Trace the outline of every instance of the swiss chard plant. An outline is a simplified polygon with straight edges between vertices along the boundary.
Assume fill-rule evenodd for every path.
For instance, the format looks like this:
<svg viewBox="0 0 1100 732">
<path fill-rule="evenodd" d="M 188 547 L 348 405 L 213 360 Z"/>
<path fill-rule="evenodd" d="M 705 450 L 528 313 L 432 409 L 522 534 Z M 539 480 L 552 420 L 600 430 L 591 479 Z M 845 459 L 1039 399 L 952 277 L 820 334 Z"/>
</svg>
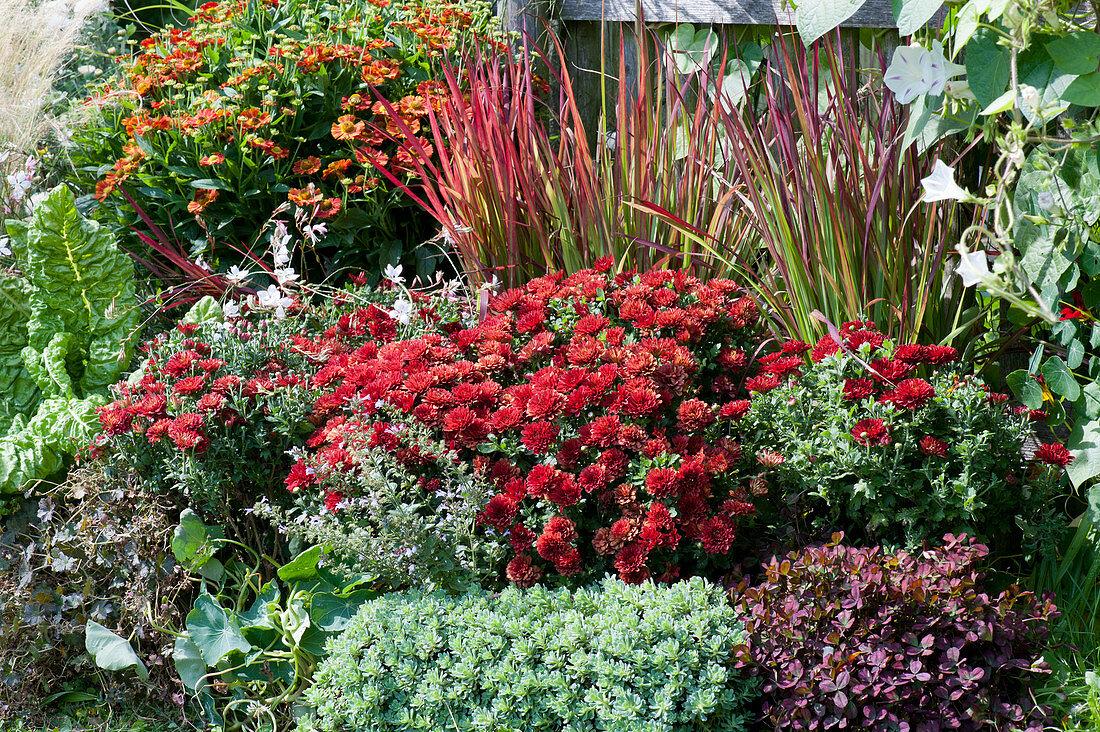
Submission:
<svg viewBox="0 0 1100 732">
<path fill-rule="evenodd" d="M 113 383 L 130 364 L 139 321 L 131 260 L 117 247 L 112 234 L 78 212 L 72 192 L 63 186 L 50 191 L 27 221 L 8 221 L 7 229 L 18 270 L 0 276 L 0 495 L 15 493 L 32 481 L 45 478 L 62 468 L 66 458 L 88 444 L 97 423 L 95 409 L 105 403 L 106 385 Z"/>
</svg>

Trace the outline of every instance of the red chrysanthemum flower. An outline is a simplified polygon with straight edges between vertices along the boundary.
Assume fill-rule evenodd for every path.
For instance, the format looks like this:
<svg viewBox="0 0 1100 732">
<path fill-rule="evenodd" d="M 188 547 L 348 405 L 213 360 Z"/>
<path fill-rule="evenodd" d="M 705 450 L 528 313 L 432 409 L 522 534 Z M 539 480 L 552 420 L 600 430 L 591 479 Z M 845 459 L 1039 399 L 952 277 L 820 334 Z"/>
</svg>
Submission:
<svg viewBox="0 0 1100 732">
<path fill-rule="evenodd" d="M 519 506 L 513 498 L 505 494 L 497 494 L 490 499 L 483 510 L 478 516 L 478 522 L 484 525 L 488 525 L 501 532 L 507 531 L 514 520 Z"/>
<path fill-rule="evenodd" d="M 285 481 L 287 489 L 291 492 L 296 492 L 301 488 L 314 484 L 316 481 L 316 476 L 312 468 L 299 460 L 292 467 Z"/>
<path fill-rule="evenodd" d="M 330 490 L 326 492 L 325 501 L 324 501 L 326 509 L 329 513 L 335 513 L 341 504 L 345 499 L 344 495 L 335 491 Z"/>
<path fill-rule="evenodd" d="M 874 395 L 875 391 L 874 382 L 869 378 L 850 378 L 845 380 L 845 385 L 843 391 L 844 399 L 851 401 L 858 401 Z"/>
<path fill-rule="evenodd" d="M 920 441 L 919 446 L 922 453 L 928 456 L 933 456 L 943 458 L 947 458 L 949 447 L 946 442 L 932 436 L 925 436 Z"/>
<path fill-rule="evenodd" d="M 750 392 L 755 392 L 764 393 L 778 387 L 780 383 L 779 377 L 772 374 L 766 374 L 747 379 L 745 385 L 746 389 Z"/>
<path fill-rule="evenodd" d="M 542 569 L 532 563 L 531 558 L 527 555 L 519 555 L 508 563 L 506 570 L 506 577 L 513 583 L 520 587 L 527 588 L 536 584 L 543 574 Z"/>
<path fill-rule="evenodd" d="M 912 364 L 920 364 L 925 362 L 926 347 L 919 344 L 907 344 L 896 347 L 893 356 L 894 360 Z"/>
<path fill-rule="evenodd" d="M 522 432 L 522 444 L 535 455 L 546 455 L 557 439 L 559 432 L 558 427 L 549 422 L 541 421 L 527 426 Z"/>
<path fill-rule="evenodd" d="M 883 381 L 896 383 L 904 379 L 912 372 L 913 368 L 911 364 L 906 363 L 892 359 L 884 358 L 879 358 L 870 363 L 870 372 L 872 377 L 877 381 Z"/>
<path fill-rule="evenodd" d="M 819 362 L 829 356 L 840 352 L 840 347 L 836 340 L 830 335 L 824 335 L 813 348 L 811 354 L 811 360 L 815 363 Z"/>
<path fill-rule="evenodd" d="M 751 407 L 751 400 L 737 400 L 724 404 L 720 409 L 718 415 L 720 419 L 727 420 L 736 420 L 741 418 L 748 412 Z"/>
<path fill-rule="evenodd" d="M 199 360 L 199 354 L 191 350 L 186 350 L 175 354 L 170 357 L 163 368 L 164 373 L 176 377 L 181 376 L 191 368 L 192 364 Z"/>
<path fill-rule="evenodd" d="M 648 493 L 656 498 L 664 498 L 674 495 L 677 491 L 679 483 L 679 475 L 677 470 L 670 468 L 655 468 L 650 470 L 645 480 L 645 486 Z"/>
<path fill-rule="evenodd" d="M 729 518 L 723 515 L 717 515 L 700 522 L 699 540 L 704 550 L 711 554 L 725 554 L 729 552 L 736 535 L 736 524 Z"/>
<path fill-rule="evenodd" d="M 945 365 L 953 362 L 958 359 L 958 354 L 956 349 L 951 346 L 934 345 L 934 346 L 926 346 L 924 355 L 925 363 L 933 365 Z"/>
<path fill-rule="evenodd" d="M 915 410 L 925 405 L 936 394 L 933 386 L 923 379 L 914 378 L 902 381 L 896 388 L 885 395 L 884 399 L 892 403 L 900 409 Z"/>
<path fill-rule="evenodd" d="M 172 391 L 176 394 L 187 395 L 192 395 L 202 390 L 206 384 L 205 375 L 197 375 L 180 379 L 174 386 Z"/>
<path fill-rule="evenodd" d="M 695 432 L 704 429 L 715 421 L 714 407 L 698 399 L 690 399 L 682 402 L 678 409 L 679 430 L 686 433 Z"/>
<path fill-rule="evenodd" d="M 511 529 L 509 533 L 509 542 L 513 550 L 517 555 L 524 552 L 534 545 L 536 539 L 536 535 L 522 523 L 516 523 Z"/>
<path fill-rule="evenodd" d="M 1069 465 L 1075 459 L 1061 443 L 1041 444 L 1034 454 L 1034 460 L 1063 468 Z"/>
<path fill-rule="evenodd" d="M 851 435 L 857 443 L 866 446 L 883 446 L 889 444 L 891 440 L 888 428 L 881 419 L 867 418 L 857 422 L 851 429 Z"/>
</svg>

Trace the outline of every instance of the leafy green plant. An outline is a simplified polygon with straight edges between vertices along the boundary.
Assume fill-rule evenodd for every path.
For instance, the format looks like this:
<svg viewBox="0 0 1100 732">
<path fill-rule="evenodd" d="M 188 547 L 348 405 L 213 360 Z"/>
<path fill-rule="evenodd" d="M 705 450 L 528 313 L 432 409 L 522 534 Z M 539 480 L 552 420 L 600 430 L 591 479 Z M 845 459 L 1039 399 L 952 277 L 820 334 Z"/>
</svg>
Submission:
<svg viewBox="0 0 1100 732">
<path fill-rule="evenodd" d="M 422 243 L 431 235 L 407 198 L 381 183 L 370 161 L 378 162 L 403 177 L 411 164 L 370 127 L 378 94 L 400 108 L 407 125 L 416 128 L 436 93 L 432 79 L 443 56 L 456 46 L 490 42 L 496 23 L 485 3 L 358 2 L 338 4 L 228 0 L 200 8 L 183 28 L 170 28 L 143 41 L 141 51 L 88 100 L 89 119 L 74 131 L 73 163 L 85 193 L 99 201 L 96 215 L 124 232 L 139 221 L 123 190 L 139 201 L 156 201 L 146 209 L 160 229 L 174 231 L 190 251 L 223 271 L 242 262 L 241 255 L 274 212 L 292 206 L 317 216 L 311 248 L 303 253 L 297 269 L 316 281 L 351 268 L 379 272 L 383 266 L 404 261 L 426 275 L 434 266 L 435 248 Z"/>
<path fill-rule="evenodd" d="M 378 730 L 432 729 L 557 730 L 603 729 L 624 732 L 639 730 L 719 730 L 731 732 L 748 728 L 747 705 L 754 696 L 755 682 L 740 678 L 731 666 L 732 654 L 746 637 L 722 589 L 699 578 L 669 586 L 647 583 L 633 587 L 611 578 L 578 591 L 509 588 L 499 595 L 480 592 L 456 597 L 419 591 L 386 595 L 364 605 L 331 649 L 306 697 L 315 711 L 298 726 L 302 732 L 344 732 L 369 726 Z"/>
<path fill-rule="evenodd" d="M 844 324 L 836 336 L 825 335 L 811 352 L 808 367 L 800 357 L 785 357 L 803 372 L 800 378 L 759 390 L 745 419 L 742 446 L 761 466 L 757 491 L 770 494 L 773 526 L 781 533 L 805 531 L 812 526 L 827 533 L 840 528 L 855 539 L 918 546 L 948 531 L 975 533 L 1010 555 L 1021 549 L 1021 530 L 1028 550 L 1048 541 L 1052 499 L 1059 494 L 1057 456 L 1038 451 L 1030 466 L 1021 449 L 1030 431 L 1028 413 L 1008 406 L 1006 396 L 992 393 L 983 382 L 952 365 L 958 358 L 953 347 L 892 344 L 870 324 L 858 321 Z M 1054 470 L 1043 464 L 1043 460 L 1057 464 Z"/>
<path fill-rule="evenodd" d="M 72 191 L 59 185 L 40 202 L 29 222 L 11 221 L 6 224 L 19 273 L 0 276 L 0 322 L 6 327 L 0 337 L 4 394 L 0 406 L 0 494 L 14 493 L 31 481 L 47 478 L 62 468 L 66 458 L 87 445 L 94 434 L 95 410 L 106 402 L 105 389 L 129 366 L 138 330 L 139 317 L 130 259 L 117 248 L 112 233 L 78 213 Z"/>
</svg>

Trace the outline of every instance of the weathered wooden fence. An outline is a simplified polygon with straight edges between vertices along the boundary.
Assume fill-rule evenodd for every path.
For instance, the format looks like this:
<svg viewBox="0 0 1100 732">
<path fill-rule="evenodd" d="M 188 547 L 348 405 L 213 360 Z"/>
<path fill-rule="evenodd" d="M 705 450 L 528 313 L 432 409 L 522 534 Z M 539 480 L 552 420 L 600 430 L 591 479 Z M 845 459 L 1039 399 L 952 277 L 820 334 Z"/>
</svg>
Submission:
<svg viewBox="0 0 1100 732">
<path fill-rule="evenodd" d="M 542 39 L 548 24 L 563 38 L 567 61 L 579 104 L 586 117 L 593 120 L 599 114 L 600 96 L 599 70 L 603 68 L 612 74 L 617 73 L 620 33 L 632 41 L 639 7 L 646 24 L 685 23 L 716 26 L 736 34 L 738 26 L 794 26 L 793 12 L 787 0 L 685 0 L 681 2 L 662 2 L 655 0 L 498 0 L 498 11 L 503 16 L 506 27 Z M 841 28 L 842 45 L 851 56 L 849 68 L 859 67 L 856 38 L 859 28 L 896 29 L 890 0 L 868 0 Z M 627 42 L 625 64 L 628 84 L 637 75 L 636 46 Z M 889 41 L 896 42 L 896 34 Z"/>
</svg>

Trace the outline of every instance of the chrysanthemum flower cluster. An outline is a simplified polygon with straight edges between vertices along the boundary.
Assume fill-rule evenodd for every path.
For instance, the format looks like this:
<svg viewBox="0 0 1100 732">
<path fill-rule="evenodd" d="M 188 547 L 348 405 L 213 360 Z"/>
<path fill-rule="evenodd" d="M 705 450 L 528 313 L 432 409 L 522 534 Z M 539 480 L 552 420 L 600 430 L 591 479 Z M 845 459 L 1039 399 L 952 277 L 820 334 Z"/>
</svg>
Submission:
<svg viewBox="0 0 1100 732">
<path fill-rule="evenodd" d="M 320 426 L 309 442 L 316 452 L 295 466 L 286 482 L 291 491 L 326 482 L 326 474 L 357 469 L 350 447 L 364 444 L 397 453 L 409 467 L 432 462 L 400 441 L 401 425 L 382 415 L 383 404 L 433 430 L 496 486 L 478 521 L 511 546 L 507 578 L 524 587 L 554 577 L 581 578 L 611 570 L 630 583 L 653 577 L 668 580 L 726 563 L 741 519 L 753 513 L 736 425 L 749 408 L 744 386 L 757 369 L 753 359 L 759 345 L 757 304 L 732 282 L 717 279 L 705 284 L 683 274 L 663 271 L 611 276 L 606 261 L 570 276 L 550 275 L 491 298 L 479 323 L 444 323 L 438 331 L 411 339 L 396 339 L 391 319 L 376 313 L 363 324 L 375 338 L 354 350 L 332 345 L 332 355 L 311 381 L 322 390 L 310 419 Z M 766 365 L 760 373 L 780 377 Z"/>
<path fill-rule="evenodd" d="M 1038 520 L 1057 475 L 1042 464 L 1060 465 L 1069 456 L 1061 445 L 1043 445 L 1030 463 L 1022 453 L 1023 442 L 1030 434 L 1028 412 L 1008 405 L 1006 395 L 993 393 L 977 377 L 964 375 L 957 366 L 958 354 L 951 346 L 894 345 L 870 322 L 852 321 L 822 339 L 807 353 L 808 361 L 790 365 L 804 374 L 788 384 L 757 388 L 743 443 L 759 452 L 773 451 L 782 456 L 757 484 L 760 493 L 771 489 L 776 527 L 806 531 L 842 529 L 854 536 L 913 544 L 935 539 L 947 531 L 974 530 L 989 541 L 1006 541 L 1019 534 L 1019 525 Z"/>
</svg>

